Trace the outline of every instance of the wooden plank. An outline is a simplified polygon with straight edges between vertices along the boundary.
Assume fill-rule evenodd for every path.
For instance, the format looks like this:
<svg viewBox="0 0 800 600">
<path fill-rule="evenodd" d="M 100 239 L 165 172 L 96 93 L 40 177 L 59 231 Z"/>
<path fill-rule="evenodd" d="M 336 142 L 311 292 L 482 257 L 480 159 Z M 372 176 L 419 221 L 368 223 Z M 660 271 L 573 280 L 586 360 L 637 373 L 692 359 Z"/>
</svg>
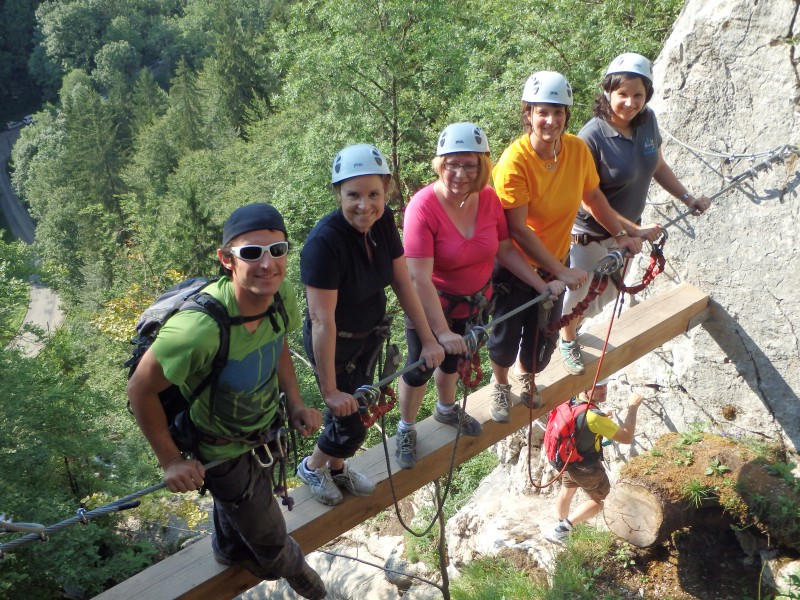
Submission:
<svg viewBox="0 0 800 600">
<path fill-rule="evenodd" d="M 224 568 L 213 560 L 209 538 L 205 538 L 96 597 L 100 599 L 137 599 L 168 600 L 179 598 L 203 600 L 232 598 L 260 581 L 239 567 Z M 609 376 L 695 325 L 707 314 L 708 296 L 693 286 L 682 284 L 627 310 L 614 323 L 600 373 L 601 377 Z M 383 446 L 378 445 L 352 458 L 353 467 L 367 474 L 376 484 L 375 494 L 365 498 L 348 497 L 344 503 L 335 507 L 327 507 L 314 500 L 306 485 L 292 491 L 294 510 L 284 512 L 289 530 L 306 553 L 313 551 L 392 505 L 393 501 Z M 418 464 L 414 470 L 398 470 L 394 455 L 394 437 L 388 440 L 392 477 L 398 499 L 407 496 L 448 471 L 455 441 L 455 429 L 428 418 L 418 423 Z M 534 412 L 534 418 L 591 385 L 609 325 L 601 324 L 580 335 L 587 372 L 580 376 L 567 375 L 557 354 L 537 379 L 537 385 L 547 387 L 541 392 L 544 407 Z M 458 440 L 454 464 L 460 464 L 529 423 L 529 409 L 516 403 L 511 412 L 511 422 L 507 424 L 496 423 L 490 419 L 490 385 L 469 395 L 467 411 L 483 424 L 483 435 L 474 438 L 463 436 Z M 513 394 L 519 394 L 518 386 L 513 386 Z"/>
</svg>

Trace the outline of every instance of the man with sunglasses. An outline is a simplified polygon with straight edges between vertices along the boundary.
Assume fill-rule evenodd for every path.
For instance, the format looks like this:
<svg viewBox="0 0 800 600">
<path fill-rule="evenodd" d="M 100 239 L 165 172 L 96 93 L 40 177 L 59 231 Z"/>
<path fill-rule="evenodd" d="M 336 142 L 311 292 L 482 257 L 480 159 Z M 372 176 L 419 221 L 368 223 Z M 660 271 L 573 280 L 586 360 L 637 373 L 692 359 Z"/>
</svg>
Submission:
<svg viewBox="0 0 800 600">
<path fill-rule="evenodd" d="M 252 204 L 236 209 L 224 224 L 222 247 L 216 252 L 225 275 L 203 289 L 224 305 L 231 319 L 229 358 L 216 383 L 213 399 L 208 388 L 190 406 L 189 417 L 199 436 L 197 458 L 185 459 L 171 438 L 158 394 L 175 383 L 187 397 L 208 374 L 220 341 L 219 327 L 213 317 L 195 310 L 181 311 L 166 321 L 129 381 L 128 392 L 133 413 L 164 470 L 164 481 L 172 492 L 185 492 L 206 487 L 214 497 L 214 533 L 211 540 L 215 559 L 224 565 L 238 564 L 264 580 L 284 578 L 301 597 L 321 600 L 327 594 L 320 576 L 308 565 L 298 544 L 288 534 L 282 514 L 272 492 L 272 458 L 277 430 L 281 425 L 278 395 L 285 393 L 289 423 L 305 437 L 314 434 L 321 426 L 321 413 L 303 405 L 286 339 L 287 333 L 299 327 L 301 320 L 293 288 L 284 278 L 289 247 L 284 219 L 274 207 L 266 204 Z M 211 462 L 220 463 L 206 470 L 202 464 Z"/>
</svg>

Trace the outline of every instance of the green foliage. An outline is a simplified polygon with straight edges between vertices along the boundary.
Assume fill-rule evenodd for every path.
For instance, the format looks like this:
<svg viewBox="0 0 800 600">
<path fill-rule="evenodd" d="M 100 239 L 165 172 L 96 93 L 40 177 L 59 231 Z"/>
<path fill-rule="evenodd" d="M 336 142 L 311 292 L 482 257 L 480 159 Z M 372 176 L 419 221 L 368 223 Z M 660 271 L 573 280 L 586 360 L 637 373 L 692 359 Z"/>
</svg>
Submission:
<svg viewBox="0 0 800 600">
<path fill-rule="evenodd" d="M 475 561 L 467 565 L 459 577 L 452 582 L 450 589 L 451 597 L 455 600 L 471 600 L 479 598 L 483 600 L 496 600 L 534 598 L 536 587 L 533 581 L 522 571 L 518 569 L 506 559 L 495 559 L 487 558 Z"/>
<path fill-rule="evenodd" d="M 632 547 L 626 541 L 617 546 L 615 551 L 613 553 L 613 559 L 624 568 L 634 567 L 636 563 L 632 549 Z"/>
<path fill-rule="evenodd" d="M 716 488 L 702 484 L 699 480 L 691 480 L 684 486 L 682 491 L 683 497 L 693 508 L 701 508 L 707 500 L 717 499 Z"/>
<path fill-rule="evenodd" d="M 794 476 L 793 472 L 796 466 L 794 463 L 790 463 L 779 461 L 765 465 L 767 470 L 771 474 L 781 478 L 791 485 L 795 492 L 800 492 L 800 478 Z"/>
<path fill-rule="evenodd" d="M 691 430 L 687 432 L 680 432 L 680 438 L 676 446 L 684 446 L 693 444 L 702 440 L 703 436 L 701 432 L 695 430 Z"/>
<path fill-rule="evenodd" d="M 729 472 L 732 470 L 730 468 L 720 462 L 719 458 L 714 458 L 709 464 L 709 465 L 705 471 L 705 475 L 711 476 L 714 475 L 723 476 L 725 472 Z"/>
<path fill-rule="evenodd" d="M 694 453 L 690 450 L 680 450 L 680 457 L 673 459 L 673 463 L 679 466 L 689 466 L 693 463 Z"/>
<path fill-rule="evenodd" d="M 8 341 L 12 338 L 21 324 L 28 307 L 29 289 L 28 277 L 32 274 L 32 256 L 28 247 L 23 242 L 6 243 L 0 239 L 0 347 L 4 347 Z"/>
<path fill-rule="evenodd" d="M 73 346 L 66 329 L 47 343 L 42 354 L 36 359 L 26 358 L 16 353 L 0 350 L 0 385 L 4 392 L 0 414 L 0 487 L 3 491 L 0 511 L 13 521 L 52 524 L 73 516 L 84 498 L 101 491 L 112 497 L 119 497 L 154 479 L 153 461 L 145 456 L 141 437 L 136 436 L 124 409 L 124 402 L 93 391 L 84 385 L 87 366 L 85 339 Z M 53 534 L 47 544 L 30 544 L 10 554 L 0 565 L 0 597 L 21 598 L 53 598 L 64 584 L 93 595 L 110 583 L 124 579 L 148 564 L 154 551 L 153 546 L 130 538 L 116 530 L 121 516 L 101 517 L 87 526 L 71 526 Z"/>
<path fill-rule="evenodd" d="M 599 531 L 584 525 L 578 525 L 572 532 L 566 543 L 565 550 L 560 554 L 559 559 L 555 564 L 555 570 L 552 577 L 552 588 L 535 597 L 550 600 L 595 600 L 597 597 L 594 579 L 603 571 L 602 562 L 613 546 L 613 535 L 606 531 Z"/>
</svg>

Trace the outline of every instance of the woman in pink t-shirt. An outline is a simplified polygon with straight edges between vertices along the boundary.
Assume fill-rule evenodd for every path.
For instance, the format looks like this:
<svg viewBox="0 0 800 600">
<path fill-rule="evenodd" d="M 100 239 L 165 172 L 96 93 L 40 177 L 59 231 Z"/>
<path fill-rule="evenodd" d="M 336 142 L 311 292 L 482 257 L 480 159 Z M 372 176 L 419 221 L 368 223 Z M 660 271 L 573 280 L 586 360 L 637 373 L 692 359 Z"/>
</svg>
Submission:
<svg viewBox="0 0 800 600">
<path fill-rule="evenodd" d="M 401 468 L 413 468 L 416 463 L 416 437 L 415 422 L 430 376 L 434 375 L 438 397 L 434 420 L 461 428 L 463 434 L 475 436 L 480 434 L 482 426 L 455 403 L 458 357 L 468 351 L 463 336 L 470 324 L 484 324 L 489 316 L 485 312 L 492 294 L 491 275 L 495 259 L 541 293 L 548 291 L 555 297 L 563 292 L 564 284 L 558 280 L 546 284 L 510 241 L 504 211 L 494 190 L 487 185 L 492 169 L 487 138 L 482 129 L 473 123 L 455 123 L 446 127 L 440 136 L 432 165 L 439 178 L 415 194 L 406 209 L 404 223 L 404 250 L 411 276 L 432 330 L 447 353 L 444 362 L 434 371 L 417 369 L 404 375 L 399 384 L 401 419 L 398 429 L 396 455 Z M 421 345 L 415 329 L 407 322 L 408 365 L 418 360 Z M 492 417 L 501 422 L 509 421 L 509 396 L 505 393 L 492 407 Z"/>
</svg>

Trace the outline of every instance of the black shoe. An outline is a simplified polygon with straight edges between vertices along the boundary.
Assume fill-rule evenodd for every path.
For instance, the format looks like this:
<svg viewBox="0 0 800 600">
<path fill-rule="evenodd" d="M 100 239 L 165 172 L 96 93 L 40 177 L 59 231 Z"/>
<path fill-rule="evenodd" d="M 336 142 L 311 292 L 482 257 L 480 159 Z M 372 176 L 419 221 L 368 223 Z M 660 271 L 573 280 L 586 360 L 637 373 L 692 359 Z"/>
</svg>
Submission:
<svg viewBox="0 0 800 600">
<path fill-rule="evenodd" d="M 324 600 L 327 596 L 327 592 L 324 584 L 319 575 L 304 560 L 303 568 L 299 574 L 292 577 L 286 577 L 286 581 L 295 592 L 304 598 L 311 600 Z"/>
</svg>

